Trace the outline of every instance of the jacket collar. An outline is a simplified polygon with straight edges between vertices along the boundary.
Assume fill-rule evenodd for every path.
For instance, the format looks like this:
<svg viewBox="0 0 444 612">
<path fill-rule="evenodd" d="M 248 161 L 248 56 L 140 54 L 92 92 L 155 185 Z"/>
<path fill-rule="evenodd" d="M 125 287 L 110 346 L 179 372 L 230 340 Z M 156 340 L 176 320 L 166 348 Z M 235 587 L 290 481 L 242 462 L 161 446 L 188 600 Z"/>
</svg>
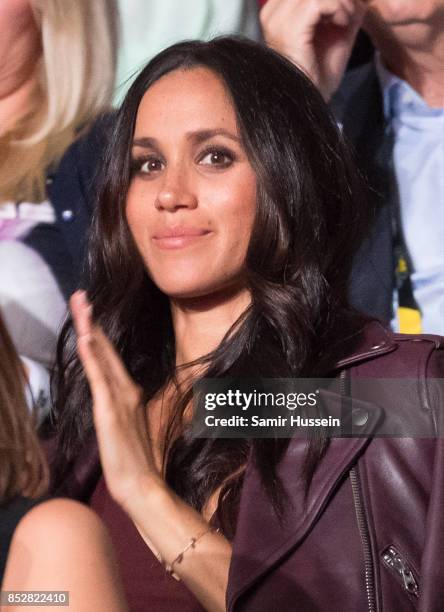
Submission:
<svg viewBox="0 0 444 612">
<path fill-rule="evenodd" d="M 341 340 L 338 344 L 335 351 L 337 356 L 334 366 L 334 370 L 340 370 L 391 352 L 397 348 L 397 343 L 393 333 L 376 320 L 370 320 L 357 331 Z"/>
</svg>

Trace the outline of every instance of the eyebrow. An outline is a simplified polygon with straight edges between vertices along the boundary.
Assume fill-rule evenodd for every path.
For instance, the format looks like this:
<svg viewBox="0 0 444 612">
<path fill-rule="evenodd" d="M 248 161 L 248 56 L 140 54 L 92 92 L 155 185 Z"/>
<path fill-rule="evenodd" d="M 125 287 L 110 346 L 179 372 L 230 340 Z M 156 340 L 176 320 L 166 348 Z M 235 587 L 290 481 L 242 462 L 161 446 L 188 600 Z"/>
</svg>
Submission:
<svg viewBox="0 0 444 612">
<path fill-rule="evenodd" d="M 237 143 L 241 144 L 241 138 L 222 128 L 217 129 L 211 129 L 188 132 L 186 135 L 187 139 L 191 140 L 198 144 L 199 144 L 215 136 L 224 136 L 232 140 Z M 140 137 L 133 140 L 132 146 L 136 146 L 144 148 L 154 148 L 158 146 L 158 142 L 157 139 L 150 137 Z"/>
</svg>

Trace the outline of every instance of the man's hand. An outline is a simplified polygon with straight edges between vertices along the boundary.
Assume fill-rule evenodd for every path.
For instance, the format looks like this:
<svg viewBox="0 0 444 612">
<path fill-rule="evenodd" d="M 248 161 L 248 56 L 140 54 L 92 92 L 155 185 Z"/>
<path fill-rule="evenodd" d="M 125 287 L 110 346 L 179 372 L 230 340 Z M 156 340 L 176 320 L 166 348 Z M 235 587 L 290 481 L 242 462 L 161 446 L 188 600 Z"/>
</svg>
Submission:
<svg viewBox="0 0 444 612">
<path fill-rule="evenodd" d="M 306 73 L 320 90 L 327 101 L 338 87 L 344 73 L 354 43 L 367 9 L 364 0 L 269 0 L 261 10 L 260 17 L 266 43 L 280 53 L 288 58 Z"/>
</svg>

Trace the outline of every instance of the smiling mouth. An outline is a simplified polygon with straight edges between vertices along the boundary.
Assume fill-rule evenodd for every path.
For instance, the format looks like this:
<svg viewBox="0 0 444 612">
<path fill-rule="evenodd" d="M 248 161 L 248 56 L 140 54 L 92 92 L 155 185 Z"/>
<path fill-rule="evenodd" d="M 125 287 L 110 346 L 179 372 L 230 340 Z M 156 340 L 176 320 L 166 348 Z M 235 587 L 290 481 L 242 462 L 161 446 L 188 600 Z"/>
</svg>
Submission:
<svg viewBox="0 0 444 612">
<path fill-rule="evenodd" d="M 155 245 L 161 249 L 179 249 L 196 243 L 207 236 L 212 232 L 208 230 L 189 228 L 172 228 L 158 233 L 153 236 L 152 239 Z"/>
</svg>

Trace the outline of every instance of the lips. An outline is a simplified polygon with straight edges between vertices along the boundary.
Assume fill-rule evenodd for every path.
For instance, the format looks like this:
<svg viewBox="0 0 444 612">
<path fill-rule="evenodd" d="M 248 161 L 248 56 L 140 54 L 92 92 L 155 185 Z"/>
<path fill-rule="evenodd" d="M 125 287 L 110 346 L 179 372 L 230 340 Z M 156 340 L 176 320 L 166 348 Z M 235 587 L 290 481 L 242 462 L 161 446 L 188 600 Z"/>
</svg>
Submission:
<svg viewBox="0 0 444 612">
<path fill-rule="evenodd" d="M 167 249 L 181 248 L 195 243 L 211 233 L 209 230 L 196 227 L 176 226 L 157 230 L 152 237 L 153 242 L 160 248 Z"/>
</svg>

